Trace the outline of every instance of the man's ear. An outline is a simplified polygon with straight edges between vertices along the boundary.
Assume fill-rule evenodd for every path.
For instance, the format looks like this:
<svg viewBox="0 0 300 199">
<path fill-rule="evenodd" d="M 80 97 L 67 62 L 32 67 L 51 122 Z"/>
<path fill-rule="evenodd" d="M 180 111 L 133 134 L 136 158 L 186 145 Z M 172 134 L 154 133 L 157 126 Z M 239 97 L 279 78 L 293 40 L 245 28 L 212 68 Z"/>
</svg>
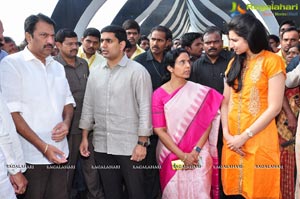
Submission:
<svg viewBox="0 0 300 199">
<path fill-rule="evenodd" d="M 126 41 L 121 41 L 120 44 L 120 49 L 123 53 L 125 51 L 126 43 Z"/>
<path fill-rule="evenodd" d="M 29 43 L 30 43 L 32 39 L 32 35 L 28 32 L 25 32 L 25 38 L 28 44 Z"/>
<path fill-rule="evenodd" d="M 185 49 L 189 54 L 191 51 L 191 47 L 187 46 L 186 45 Z"/>
<path fill-rule="evenodd" d="M 62 44 L 63 43 L 57 42 L 55 42 L 56 47 L 59 49 L 61 48 Z"/>
</svg>

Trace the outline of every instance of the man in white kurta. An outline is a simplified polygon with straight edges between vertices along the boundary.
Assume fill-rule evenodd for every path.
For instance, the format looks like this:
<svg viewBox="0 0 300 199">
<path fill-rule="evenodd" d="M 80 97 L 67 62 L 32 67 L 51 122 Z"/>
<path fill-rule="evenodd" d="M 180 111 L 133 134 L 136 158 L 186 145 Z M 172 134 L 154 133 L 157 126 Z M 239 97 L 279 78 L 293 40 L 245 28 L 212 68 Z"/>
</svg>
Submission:
<svg viewBox="0 0 300 199">
<path fill-rule="evenodd" d="M 66 180 L 66 167 L 60 164 L 65 164 L 69 153 L 67 140 L 66 136 L 72 119 L 74 100 L 70 91 L 69 85 L 65 76 L 65 71 L 62 65 L 50 56 L 54 45 L 54 31 L 55 23 L 48 17 L 42 14 L 28 16 L 24 22 L 25 32 L 25 37 L 28 44 L 23 51 L 14 54 L 6 57 L 0 62 L 0 87 L 4 98 L 11 113 L 19 135 L 24 154 L 25 162 L 33 169 L 27 169 L 25 176 L 29 181 L 27 189 L 25 193 L 25 199 L 50 199 L 54 198 L 59 199 L 67 199 Z"/>
<path fill-rule="evenodd" d="M 27 169 L 24 161 L 23 154 L 20 142 L 17 136 L 17 133 L 12 119 L 9 111 L 0 94 L 0 198 L 12 199 L 16 198 L 15 192 L 19 194 L 24 193 L 26 189 L 27 181 L 21 172 L 23 172 Z M 13 185 L 16 189 L 14 191 Z"/>
</svg>

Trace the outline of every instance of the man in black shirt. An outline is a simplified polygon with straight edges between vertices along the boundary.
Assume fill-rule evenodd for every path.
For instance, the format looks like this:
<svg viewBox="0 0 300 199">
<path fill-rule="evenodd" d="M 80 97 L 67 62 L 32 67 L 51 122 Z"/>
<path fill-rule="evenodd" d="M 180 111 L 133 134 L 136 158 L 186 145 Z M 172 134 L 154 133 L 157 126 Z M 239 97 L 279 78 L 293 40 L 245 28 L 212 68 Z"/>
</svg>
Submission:
<svg viewBox="0 0 300 199">
<path fill-rule="evenodd" d="M 228 64 L 232 56 L 232 53 L 223 49 L 223 45 L 222 34 L 221 30 L 216 27 L 212 26 L 206 29 L 203 34 L 204 47 L 205 55 L 201 57 L 193 63 L 191 75 L 191 81 L 205 85 L 215 89 L 222 94 L 224 87 L 224 74 Z M 220 164 L 223 144 L 222 128 L 220 125 L 219 131 L 218 142 L 217 146 L 218 150 L 219 162 Z M 221 182 L 220 183 L 220 188 L 221 198 L 223 198 L 223 192 Z M 221 176 L 219 171 L 219 177 Z"/>
<path fill-rule="evenodd" d="M 161 26 L 156 26 L 151 30 L 150 43 L 150 49 L 136 57 L 134 60 L 138 62 L 144 66 L 150 74 L 152 83 L 153 91 L 161 86 L 162 78 L 164 76 L 165 70 L 164 59 L 165 51 L 167 48 L 170 41 L 172 41 L 172 34 L 171 36 L 170 31 L 167 27 Z M 147 199 L 156 199 L 159 194 L 160 187 L 159 176 L 159 169 L 145 169 L 145 183 L 146 195 Z M 150 145 L 147 149 L 147 155 L 145 161 L 145 165 L 150 166 L 157 166 L 156 157 L 156 148 L 158 139 L 157 135 L 151 135 L 150 138 Z"/>
<path fill-rule="evenodd" d="M 168 46 L 168 41 L 172 41 L 172 37 L 169 36 L 168 31 L 169 31 L 167 27 L 161 26 L 156 26 L 151 30 L 150 43 L 150 49 L 147 51 L 141 54 L 134 59 L 136 61 L 143 65 L 148 71 L 150 74 L 152 82 L 153 87 L 153 91 L 158 88 L 161 84 L 162 78 L 165 72 L 164 62 L 164 58 L 165 50 Z"/>
<path fill-rule="evenodd" d="M 200 58 L 195 62 L 193 63 L 191 76 L 191 80 L 194 82 L 211 87 L 215 89 L 222 94 L 224 87 L 224 83 L 223 79 L 224 77 L 224 73 L 227 67 L 228 63 L 232 56 L 232 53 L 227 51 L 223 49 L 223 45 L 222 34 L 221 30 L 216 27 L 207 27 L 203 35 L 205 55 Z"/>
</svg>

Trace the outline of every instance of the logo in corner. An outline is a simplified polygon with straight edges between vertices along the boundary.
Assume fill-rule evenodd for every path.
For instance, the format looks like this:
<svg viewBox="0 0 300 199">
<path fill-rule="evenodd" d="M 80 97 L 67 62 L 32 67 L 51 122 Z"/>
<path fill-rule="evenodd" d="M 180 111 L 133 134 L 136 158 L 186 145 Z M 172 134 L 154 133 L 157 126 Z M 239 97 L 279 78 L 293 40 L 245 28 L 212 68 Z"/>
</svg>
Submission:
<svg viewBox="0 0 300 199">
<path fill-rule="evenodd" d="M 235 3 L 237 2 L 232 2 L 232 7 L 230 11 L 231 15 L 230 13 L 230 16 L 233 17 L 240 14 L 245 14 L 247 11 L 245 9 L 241 8 L 240 4 Z"/>
</svg>

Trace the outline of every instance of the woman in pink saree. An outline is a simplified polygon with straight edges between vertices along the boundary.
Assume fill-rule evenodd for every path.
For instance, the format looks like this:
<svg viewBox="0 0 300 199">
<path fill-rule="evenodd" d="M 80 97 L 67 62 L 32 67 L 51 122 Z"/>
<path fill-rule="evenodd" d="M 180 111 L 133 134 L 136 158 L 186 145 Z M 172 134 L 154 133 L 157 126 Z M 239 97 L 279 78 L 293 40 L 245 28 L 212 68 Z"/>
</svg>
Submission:
<svg viewBox="0 0 300 199">
<path fill-rule="evenodd" d="M 166 58 L 167 70 L 167 74 L 165 83 L 153 93 L 152 102 L 153 125 L 154 131 L 159 137 L 159 142 L 157 148 L 157 160 L 161 167 L 160 172 L 160 180 L 163 199 L 196 199 L 219 198 L 218 177 L 218 161 L 216 143 L 217 145 L 218 131 L 220 118 L 219 115 L 219 109 L 223 96 L 213 89 L 205 86 L 185 80 L 189 77 L 191 68 L 189 54 L 183 49 L 176 49 L 167 53 Z M 185 163 L 183 169 L 174 169 L 174 161 L 179 160 Z"/>
</svg>

